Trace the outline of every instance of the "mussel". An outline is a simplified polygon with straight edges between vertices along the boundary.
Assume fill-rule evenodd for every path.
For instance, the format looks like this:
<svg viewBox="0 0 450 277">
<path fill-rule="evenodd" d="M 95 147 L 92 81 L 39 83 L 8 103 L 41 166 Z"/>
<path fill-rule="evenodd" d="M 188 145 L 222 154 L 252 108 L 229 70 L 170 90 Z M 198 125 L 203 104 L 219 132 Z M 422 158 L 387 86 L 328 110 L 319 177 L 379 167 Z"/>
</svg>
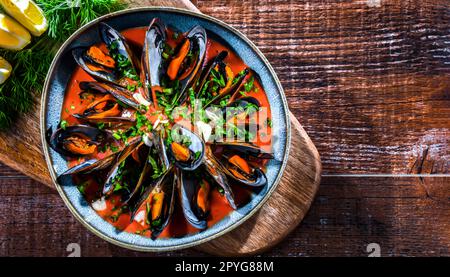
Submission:
<svg viewBox="0 0 450 277">
<path fill-rule="evenodd" d="M 60 177 L 78 174 L 88 174 L 94 171 L 97 171 L 105 169 L 111 165 L 112 163 L 116 158 L 118 153 L 113 153 L 109 155 L 102 159 L 90 159 L 83 162 L 75 166 L 70 168 L 59 176 Z"/>
<path fill-rule="evenodd" d="M 181 169 L 189 171 L 192 171 L 198 168 L 202 163 L 203 157 L 205 153 L 205 143 L 198 135 L 182 126 L 176 125 L 171 132 L 171 137 L 172 141 L 169 147 L 169 152 L 176 165 Z"/>
<path fill-rule="evenodd" d="M 250 72 L 251 71 L 247 68 L 242 71 L 235 76 L 235 75 L 230 66 L 225 63 L 224 61 L 228 54 L 228 51 L 222 51 L 213 59 L 203 72 L 197 86 L 194 89 L 196 92 L 197 97 L 205 97 L 206 101 L 204 107 L 206 108 L 212 104 L 216 104 L 226 97 L 229 97 L 229 102 L 235 99 L 239 93 L 239 90 Z M 221 80 L 219 88 L 217 85 L 218 80 Z M 205 95 L 207 91 L 209 91 L 210 95 Z"/>
<path fill-rule="evenodd" d="M 185 101 L 187 93 L 187 88 L 192 87 L 198 79 L 200 74 L 200 69 L 203 64 L 206 52 L 207 35 L 205 29 L 200 26 L 195 26 L 188 32 L 186 36 L 177 48 L 176 54 L 171 59 L 166 72 L 170 80 L 178 80 L 180 84 L 180 100 L 182 104 Z"/>
<path fill-rule="evenodd" d="M 141 60 L 143 71 L 141 75 L 143 80 L 145 95 L 146 100 L 155 103 L 157 102 L 155 97 L 156 91 L 160 91 L 162 90 L 160 82 L 164 73 L 162 56 L 163 52 L 163 48 L 166 41 L 166 26 L 156 17 L 150 24 L 145 37 L 144 46 Z"/>
<path fill-rule="evenodd" d="M 198 84 L 199 85 L 195 84 L 194 86 L 194 90 L 196 93 L 196 97 L 199 98 L 205 95 L 202 94 L 206 91 L 206 87 L 204 90 L 204 88 L 211 76 L 211 71 L 215 69 L 218 65 L 218 64 L 223 63 L 224 59 L 228 56 L 228 52 L 226 51 L 222 51 L 213 59 L 212 59 L 206 67 L 201 74 Z"/>
<path fill-rule="evenodd" d="M 72 50 L 72 54 L 75 60 L 80 67 L 90 75 L 96 79 L 100 81 L 106 81 L 114 83 L 118 83 L 119 78 L 117 73 L 115 69 L 117 63 L 109 55 L 104 52 L 97 46 L 93 46 L 89 48 L 83 47 L 79 47 Z"/>
<path fill-rule="evenodd" d="M 175 168 L 170 167 L 167 171 L 155 180 L 147 187 L 138 204 L 137 207 L 141 207 L 145 204 L 146 216 L 146 220 L 151 231 L 151 237 L 154 241 L 170 222 L 174 210 L 175 200 L 176 177 L 174 173 Z M 136 215 L 133 211 L 132 218 Z M 136 211 L 140 209 L 135 209 Z"/>
<path fill-rule="evenodd" d="M 102 194 L 109 197 L 113 192 L 122 191 L 122 201 L 127 202 L 138 190 L 135 188 L 141 184 L 140 180 L 145 168 L 149 149 L 145 145 L 139 137 L 131 141 L 121 152 L 109 172 L 103 185 Z"/>
<path fill-rule="evenodd" d="M 238 208 L 237 207 L 234 200 L 234 195 L 227 178 L 222 165 L 218 162 L 209 146 L 205 148 L 204 165 L 208 173 L 213 179 L 222 189 L 227 200 L 230 206 L 234 209 Z"/>
<path fill-rule="evenodd" d="M 117 69 L 120 71 L 130 71 L 138 77 L 139 76 L 140 62 L 132 50 L 131 47 L 127 41 L 118 31 L 111 27 L 107 24 L 103 22 L 99 24 L 99 32 L 101 36 L 103 42 L 105 43 L 111 57 L 116 61 L 117 65 Z M 131 78 L 125 74 L 124 78 L 125 77 Z"/>
<path fill-rule="evenodd" d="M 113 96 L 108 93 L 101 98 L 89 104 L 83 112 L 79 114 L 73 114 L 74 117 L 82 121 L 94 124 L 103 123 L 114 124 L 112 123 L 131 124 L 135 121 L 134 115 L 128 110 L 121 107 Z"/>
<path fill-rule="evenodd" d="M 97 147 L 107 141 L 108 135 L 107 133 L 103 131 L 93 127 L 84 125 L 77 125 L 73 126 L 68 126 L 64 128 L 60 128 L 50 137 L 49 142 L 52 149 L 65 156 L 81 156 L 93 154 L 97 151 Z"/>
<path fill-rule="evenodd" d="M 222 159 L 220 162 L 223 168 L 224 173 L 229 177 L 245 185 L 253 187 L 260 187 L 267 184 L 267 178 L 261 168 L 253 167 L 248 163 L 248 159 L 251 158 L 259 160 L 267 160 L 274 159 L 274 155 L 262 149 L 258 146 L 248 142 L 231 141 L 233 142 L 224 141 L 226 142 L 216 142 L 214 147 L 221 147 Z"/>
<path fill-rule="evenodd" d="M 142 104 L 136 99 L 135 94 L 140 94 L 138 93 L 132 94 L 131 92 L 119 86 L 113 84 L 109 84 L 98 82 L 80 82 L 79 87 L 83 90 L 90 90 L 104 94 L 109 94 L 122 103 L 137 110 L 139 110 Z"/>
<path fill-rule="evenodd" d="M 235 154 L 230 157 L 223 156 L 222 161 L 222 168 L 227 176 L 237 181 L 242 184 L 252 187 L 261 187 L 267 185 L 267 178 L 264 172 L 259 168 L 252 167 L 247 161 L 240 156 Z"/>
<path fill-rule="evenodd" d="M 124 87 L 131 83 L 138 81 L 138 70 L 140 66 L 124 37 L 114 29 L 102 22 L 99 26 L 99 31 L 101 39 L 106 45 L 108 51 L 106 52 L 99 47 L 94 45 L 89 47 L 78 47 L 72 50 L 72 55 L 79 66 L 94 78 L 99 81 L 104 81 L 113 83 Z"/>
<path fill-rule="evenodd" d="M 206 220 L 209 214 L 210 207 L 209 206 L 210 187 L 209 183 L 202 179 L 197 176 L 190 172 L 184 172 L 178 169 L 177 174 L 178 190 L 183 213 L 187 221 L 196 228 L 202 230 L 207 228 L 207 224 Z"/>
</svg>

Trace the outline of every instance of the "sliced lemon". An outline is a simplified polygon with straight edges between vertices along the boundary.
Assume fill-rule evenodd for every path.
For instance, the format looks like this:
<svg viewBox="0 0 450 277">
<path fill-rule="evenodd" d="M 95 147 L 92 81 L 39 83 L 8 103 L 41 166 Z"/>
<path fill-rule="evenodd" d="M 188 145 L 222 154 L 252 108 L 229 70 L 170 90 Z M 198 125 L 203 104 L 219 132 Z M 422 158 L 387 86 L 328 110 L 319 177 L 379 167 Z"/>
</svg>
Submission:
<svg viewBox="0 0 450 277">
<path fill-rule="evenodd" d="M 0 48 L 3 48 L 11 50 L 20 50 L 22 49 L 31 42 L 31 36 L 29 32 L 21 25 L 13 19 L 3 14 L 0 14 Z"/>
<path fill-rule="evenodd" d="M 0 5 L 4 8 L 7 13 L 13 17 L 29 30 L 34 36 L 39 36 L 43 34 L 48 28 L 48 24 L 43 12 L 33 1 L 29 0 L 0 0 Z"/>
<path fill-rule="evenodd" d="M 5 58 L 0 57 L 0 85 L 4 83 L 9 77 L 11 73 L 12 69 L 12 67 L 9 62 L 4 59 Z"/>
</svg>

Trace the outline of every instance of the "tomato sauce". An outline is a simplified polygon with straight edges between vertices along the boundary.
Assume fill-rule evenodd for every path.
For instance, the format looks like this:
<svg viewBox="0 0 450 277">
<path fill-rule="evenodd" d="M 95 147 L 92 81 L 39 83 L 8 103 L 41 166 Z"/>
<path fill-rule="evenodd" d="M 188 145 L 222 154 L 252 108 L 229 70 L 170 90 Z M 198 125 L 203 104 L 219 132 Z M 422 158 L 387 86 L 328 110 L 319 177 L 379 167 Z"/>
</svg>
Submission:
<svg viewBox="0 0 450 277">
<path fill-rule="evenodd" d="M 131 221 L 131 217 L 129 213 L 117 208 L 118 203 L 120 203 L 120 196 L 114 195 L 105 199 L 97 200 L 93 206 L 99 216 L 109 222 L 117 228 L 132 233 L 137 233 L 149 237 L 150 233 L 148 224 L 143 219 L 142 213 L 146 213 L 146 202 L 141 206 L 136 213 L 135 220 Z M 93 81 L 95 80 L 82 69 L 78 66 L 73 73 L 66 92 L 61 115 L 61 120 L 65 120 L 70 125 L 82 124 L 72 115 L 78 113 L 82 113 L 86 106 L 98 99 L 92 95 L 81 98 L 79 94 L 83 91 L 79 88 L 79 83 L 83 81 Z M 178 199 L 174 199 L 177 201 L 172 219 L 168 225 L 159 237 L 181 237 L 187 234 L 200 232 L 187 222 L 180 207 Z M 218 189 L 211 189 L 210 198 L 210 211 L 207 223 L 209 228 L 231 213 L 232 209 L 229 205 L 225 197 L 219 193 Z M 247 67 L 243 61 L 232 51 L 225 46 L 208 38 L 206 58 L 208 62 L 224 49 L 229 53 L 225 61 L 231 68 L 235 75 Z M 96 196 L 102 187 L 89 177 L 78 177 L 74 178 L 77 184 L 84 182 L 84 193 L 87 201 L 93 203 Z M 125 30 L 122 33 L 129 43 L 137 47 L 143 48 L 145 35 L 147 28 L 143 27 Z M 256 89 L 247 95 L 253 97 L 260 101 L 261 107 L 267 108 L 267 118 L 271 118 L 269 102 L 267 97 L 260 82 L 255 78 L 254 86 Z M 258 132 L 254 143 L 261 147 L 265 151 L 271 152 L 271 126 L 267 126 L 266 130 L 264 134 Z M 241 205 L 247 203 L 250 199 L 251 195 L 251 191 L 240 186 L 232 185 L 236 204 Z M 88 159 L 95 158 L 102 158 L 112 153 L 110 149 L 103 153 L 97 151 L 92 155 L 82 158 L 68 160 L 69 167 L 74 166 Z M 182 41 L 183 37 L 181 34 L 177 39 L 173 39 L 172 31 L 168 30 L 168 44 L 173 48 Z M 263 136 L 269 136 L 269 140 L 263 142 L 259 139 Z M 106 50 L 105 45 L 98 45 L 102 50 Z"/>
</svg>

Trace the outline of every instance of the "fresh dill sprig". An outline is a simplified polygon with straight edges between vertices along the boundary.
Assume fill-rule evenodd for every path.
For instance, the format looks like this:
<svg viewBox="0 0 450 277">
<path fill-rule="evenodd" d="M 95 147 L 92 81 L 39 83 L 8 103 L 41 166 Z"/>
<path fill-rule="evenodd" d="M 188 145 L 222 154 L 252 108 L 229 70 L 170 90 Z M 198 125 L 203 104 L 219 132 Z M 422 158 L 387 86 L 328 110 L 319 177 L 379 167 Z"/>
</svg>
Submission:
<svg viewBox="0 0 450 277">
<path fill-rule="evenodd" d="M 49 37 L 62 42 L 68 38 L 75 30 L 102 15 L 115 11 L 121 10 L 127 7 L 127 4 L 119 0 L 42 0 L 38 0 L 37 3 L 44 11 L 49 24 L 48 33 Z"/>
<path fill-rule="evenodd" d="M 20 115 L 29 111 L 34 103 L 35 96 L 41 93 L 45 78 L 53 58 L 62 43 L 79 28 L 98 17 L 108 13 L 126 8 L 127 5 L 121 0 L 36 0 L 36 3 L 42 8 L 49 23 L 49 27 L 47 33 L 38 38 L 34 38 L 32 43 L 26 48 L 20 51 L 12 51 L 0 49 L 0 55 L 10 62 L 13 66 L 13 70 L 9 79 L 2 85 L 0 85 L 0 130 L 8 129 L 11 125 Z"/>
</svg>

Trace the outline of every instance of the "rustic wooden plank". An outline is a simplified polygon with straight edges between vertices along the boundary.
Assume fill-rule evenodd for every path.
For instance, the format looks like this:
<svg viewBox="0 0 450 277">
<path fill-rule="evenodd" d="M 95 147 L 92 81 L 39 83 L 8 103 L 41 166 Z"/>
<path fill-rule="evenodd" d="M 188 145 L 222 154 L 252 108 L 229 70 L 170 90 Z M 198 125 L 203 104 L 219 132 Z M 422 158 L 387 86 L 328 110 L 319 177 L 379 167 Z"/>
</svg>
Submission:
<svg viewBox="0 0 450 277">
<path fill-rule="evenodd" d="M 381 248 L 381 256 L 450 256 L 450 234 L 449 230 L 450 202 L 449 178 L 372 178 L 324 178 L 316 200 L 307 216 L 298 229 L 271 253 L 275 255 L 310 256 L 367 256 L 366 248 L 369 243 L 378 243 Z M 442 189 L 429 189 L 438 187 Z"/>
<path fill-rule="evenodd" d="M 15 170 L 1 163 L 0 164 L 0 181 L 1 179 L 10 178 L 30 178 L 28 177 L 22 173 Z M 1 181 L 0 183 L 1 185 Z"/>
<path fill-rule="evenodd" d="M 449 95 L 450 77 L 450 6 L 448 1 L 405 1 L 401 0 L 379 1 L 380 5 L 368 5 L 369 1 L 281 1 L 198 0 L 193 2 L 205 13 L 213 15 L 237 28 L 254 41 L 271 62 L 283 83 L 291 110 L 305 128 L 321 153 L 325 174 L 374 173 L 418 173 L 413 166 L 421 161 L 424 151 L 428 151 L 426 158 L 429 165 L 422 173 L 449 173 L 449 146 L 450 108 Z"/>
<path fill-rule="evenodd" d="M 300 226 L 278 246 L 264 254 L 264 256 L 367 256 L 366 247 L 368 243 L 380 243 L 382 256 L 400 255 L 411 256 L 450 256 L 450 224 L 447 220 L 450 216 L 450 201 L 449 178 L 407 178 L 356 178 L 328 177 L 323 179 L 318 195 L 310 211 Z M 0 186 L 0 254 L 10 256 L 67 256 L 66 248 L 69 243 L 80 243 L 82 256 L 181 256 L 204 255 L 203 253 L 193 250 L 154 254 L 134 252 L 111 245 L 92 234 L 73 218 L 56 192 L 29 179 L 19 181 L 3 180 Z M 430 190 L 430 187 L 443 189 Z"/>
</svg>

